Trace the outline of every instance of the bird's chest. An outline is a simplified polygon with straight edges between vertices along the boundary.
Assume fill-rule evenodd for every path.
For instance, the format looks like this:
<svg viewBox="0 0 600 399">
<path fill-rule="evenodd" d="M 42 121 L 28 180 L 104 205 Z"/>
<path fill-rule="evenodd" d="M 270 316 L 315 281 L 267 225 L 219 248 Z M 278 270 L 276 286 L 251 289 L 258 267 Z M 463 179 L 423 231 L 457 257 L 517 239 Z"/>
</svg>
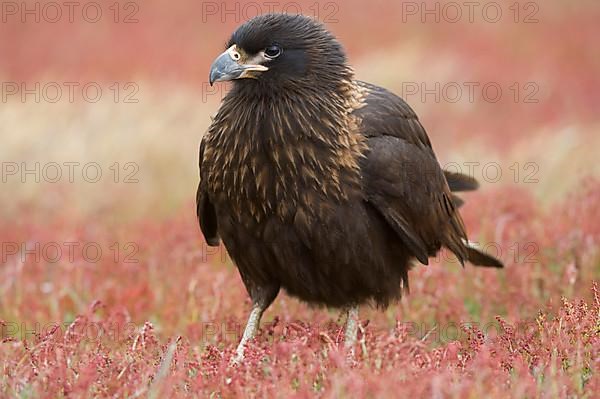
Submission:
<svg viewBox="0 0 600 399">
<path fill-rule="evenodd" d="M 230 138 L 208 143 L 205 158 L 210 167 L 204 171 L 209 194 L 217 207 L 228 213 L 237 222 L 245 224 L 252 222 L 259 222 L 270 217 L 276 217 L 282 221 L 291 220 L 299 207 L 316 207 L 320 201 L 339 201 L 344 199 L 352 188 L 351 184 L 353 171 L 345 169 L 344 165 L 338 163 L 336 151 L 320 143 L 315 143 L 308 140 L 295 140 L 289 143 L 284 143 L 273 140 L 265 140 L 260 142 Z"/>
</svg>

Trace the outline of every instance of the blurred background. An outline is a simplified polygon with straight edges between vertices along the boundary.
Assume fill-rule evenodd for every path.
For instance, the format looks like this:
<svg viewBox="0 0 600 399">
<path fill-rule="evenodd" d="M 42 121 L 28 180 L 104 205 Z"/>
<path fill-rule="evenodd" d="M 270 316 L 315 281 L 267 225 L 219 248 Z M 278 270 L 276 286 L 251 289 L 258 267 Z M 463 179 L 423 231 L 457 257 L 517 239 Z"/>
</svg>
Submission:
<svg viewBox="0 0 600 399">
<path fill-rule="evenodd" d="M 3 86 L 0 119 L 2 182 L 0 214 L 5 218 L 40 222 L 66 211 L 72 217 L 101 217 L 108 222 L 171 215 L 192 202 L 197 181 L 197 146 L 228 87 L 224 84 L 211 88 L 207 82 L 209 66 L 237 25 L 257 14 L 271 11 L 308 14 L 321 20 L 336 34 L 345 47 L 358 79 L 381 85 L 403 96 L 419 115 L 428 132 L 442 164 L 474 175 L 485 184 L 525 188 L 545 205 L 579 184 L 581 178 L 599 172 L 596 160 L 599 147 L 600 54 L 595 43 L 600 32 L 600 8 L 595 1 L 564 2 L 560 0 L 462 3 L 439 1 L 295 1 L 291 2 L 181 1 L 170 5 L 158 0 L 128 1 L 88 2 L 3 2 L 0 29 L 0 80 Z"/>
</svg>

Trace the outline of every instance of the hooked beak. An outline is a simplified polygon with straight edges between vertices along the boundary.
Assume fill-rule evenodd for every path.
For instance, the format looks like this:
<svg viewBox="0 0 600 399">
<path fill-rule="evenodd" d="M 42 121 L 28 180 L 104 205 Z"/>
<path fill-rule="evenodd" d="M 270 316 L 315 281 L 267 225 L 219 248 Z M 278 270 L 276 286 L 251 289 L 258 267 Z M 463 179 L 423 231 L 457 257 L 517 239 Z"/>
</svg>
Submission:
<svg viewBox="0 0 600 399">
<path fill-rule="evenodd" d="M 268 70 L 268 67 L 259 64 L 251 63 L 255 60 L 244 60 L 240 52 L 237 50 L 236 45 L 233 45 L 215 59 L 211 66 L 209 77 L 209 81 L 211 86 L 216 82 L 221 81 L 227 81 L 244 78 L 256 78 L 251 72 L 263 72 Z"/>
</svg>

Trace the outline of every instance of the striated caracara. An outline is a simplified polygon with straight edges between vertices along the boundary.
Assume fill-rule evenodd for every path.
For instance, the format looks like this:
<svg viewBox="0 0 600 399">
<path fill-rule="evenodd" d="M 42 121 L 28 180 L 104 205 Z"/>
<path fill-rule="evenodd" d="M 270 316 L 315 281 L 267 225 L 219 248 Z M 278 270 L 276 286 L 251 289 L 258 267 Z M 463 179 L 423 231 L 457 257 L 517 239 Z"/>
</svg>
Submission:
<svg viewBox="0 0 600 399">
<path fill-rule="evenodd" d="M 255 334 L 263 313 L 282 288 L 291 295 L 311 304 L 349 309 L 346 327 L 346 347 L 352 349 L 356 336 L 357 305 L 370 302 L 382 307 L 399 298 L 408 287 L 408 272 L 415 260 L 424 264 L 446 246 L 460 261 L 482 266 L 503 267 L 501 262 L 470 245 L 458 209 L 461 201 L 451 192 L 477 189 L 476 180 L 460 174 L 444 172 L 439 165 L 426 132 L 413 111 L 401 98 L 384 89 L 355 79 L 340 43 L 318 21 L 299 15 L 269 14 L 256 17 L 240 26 L 233 34 L 225 50 L 211 65 L 210 82 L 234 81 L 200 146 L 199 157 L 200 181 L 197 193 L 197 212 L 201 229 L 208 244 L 216 247 L 222 240 L 237 268 L 254 305 L 234 361 L 242 360 L 245 345 Z"/>
</svg>

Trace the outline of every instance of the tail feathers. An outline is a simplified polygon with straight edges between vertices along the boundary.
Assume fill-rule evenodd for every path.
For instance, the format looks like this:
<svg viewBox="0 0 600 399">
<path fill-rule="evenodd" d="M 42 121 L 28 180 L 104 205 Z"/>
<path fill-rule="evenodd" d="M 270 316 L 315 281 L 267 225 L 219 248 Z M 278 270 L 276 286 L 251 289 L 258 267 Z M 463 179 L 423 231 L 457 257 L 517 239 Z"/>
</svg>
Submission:
<svg viewBox="0 0 600 399">
<path fill-rule="evenodd" d="M 451 198 L 454 205 L 457 209 L 464 205 L 464 200 L 463 200 L 459 197 L 453 194 L 451 194 Z"/>
<path fill-rule="evenodd" d="M 457 257 L 464 266 L 464 259 L 476 266 L 486 267 L 503 268 L 504 266 L 502 262 L 492 256 L 487 254 L 479 249 L 475 244 L 465 239 L 451 240 L 445 244 Z M 479 189 L 479 184 L 476 179 L 470 176 L 455 172 L 444 171 L 446 180 L 451 192 L 473 191 Z M 465 237 L 462 222 L 459 217 L 451 219 L 457 237 Z M 450 197 L 453 204 L 456 209 L 462 206 L 465 202 L 453 193 Z M 455 225 L 455 223 L 460 222 L 460 226 Z"/>
<path fill-rule="evenodd" d="M 469 262 L 476 266 L 486 267 L 503 268 L 504 266 L 502 262 L 492 256 L 485 253 L 479 249 L 477 247 L 474 243 L 467 241 L 464 242 L 467 252 L 467 258 Z"/>
<path fill-rule="evenodd" d="M 447 171 L 444 171 L 444 174 L 447 181 L 449 187 L 452 192 L 473 191 L 479 188 L 479 184 L 475 178 L 459 173 Z"/>
</svg>

